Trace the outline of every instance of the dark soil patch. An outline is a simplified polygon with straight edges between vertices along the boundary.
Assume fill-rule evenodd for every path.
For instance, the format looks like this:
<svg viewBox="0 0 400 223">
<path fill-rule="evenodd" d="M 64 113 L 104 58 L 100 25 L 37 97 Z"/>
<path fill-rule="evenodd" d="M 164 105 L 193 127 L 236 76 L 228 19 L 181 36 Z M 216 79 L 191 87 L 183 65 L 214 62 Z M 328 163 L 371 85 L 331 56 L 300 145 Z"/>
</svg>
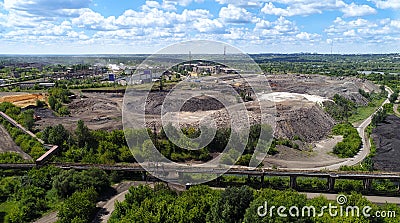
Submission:
<svg viewBox="0 0 400 223">
<path fill-rule="evenodd" d="M 372 136 L 377 149 L 376 155 L 372 158 L 373 160 L 375 169 L 379 170 L 388 171 L 393 171 L 400 172 L 400 118 L 393 115 L 389 115 L 386 119 L 384 123 L 380 123 L 374 130 Z"/>
</svg>

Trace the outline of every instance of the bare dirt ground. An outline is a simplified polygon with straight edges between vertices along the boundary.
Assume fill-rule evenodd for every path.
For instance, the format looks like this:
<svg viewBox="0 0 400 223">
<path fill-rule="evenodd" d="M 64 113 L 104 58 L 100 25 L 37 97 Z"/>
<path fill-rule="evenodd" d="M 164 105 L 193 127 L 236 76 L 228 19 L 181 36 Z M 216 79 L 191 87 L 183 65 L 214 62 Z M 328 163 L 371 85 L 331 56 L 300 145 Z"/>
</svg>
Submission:
<svg viewBox="0 0 400 223">
<path fill-rule="evenodd" d="M 36 127 L 39 129 L 43 129 L 48 126 L 53 126 L 58 124 L 62 124 L 69 130 L 75 130 L 78 120 L 83 120 L 88 127 L 94 130 L 101 129 L 105 130 L 122 129 L 122 123 L 121 112 L 123 97 L 119 94 L 88 93 L 84 93 L 85 97 L 75 99 L 67 106 L 71 112 L 70 116 L 62 117 L 56 116 L 50 109 L 35 109 L 35 114 L 41 116 L 42 120 L 36 121 Z"/>
<path fill-rule="evenodd" d="M 13 140 L 7 131 L 4 127 L 5 126 L 0 125 L 0 137 L 1 141 L 0 146 L 0 153 L 7 152 L 14 152 L 20 154 L 23 159 L 27 160 L 31 160 L 32 158 L 18 147 Z"/>
<path fill-rule="evenodd" d="M 294 93 L 316 95 L 327 98 L 332 98 L 336 94 L 341 94 L 346 97 L 360 104 L 365 104 L 367 103 L 366 99 L 361 96 L 358 92 L 359 88 L 365 90 L 366 92 L 379 91 L 379 87 L 375 85 L 369 81 L 359 79 L 352 77 L 331 77 L 319 75 L 297 75 L 290 74 L 286 75 L 267 75 L 272 89 L 275 92 L 289 92 Z"/>
<path fill-rule="evenodd" d="M 30 105 L 34 105 L 36 104 L 36 100 L 43 100 L 45 99 L 45 95 L 43 94 L 35 94 L 23 93 L 15 94 L 13 91 L 12 93 L 6 94 L 0 94 L 0 103 L 3 102 L 10 102 L 19 107 L 26 107 Z"/>
<path fill-rule="evenodd" d="M 339 158 L 332 154 L 333 147 L 339 142 L 343 140 L 343 136 L 334 136 L 331 138 L 327 138 L 311 144 L 310 145 L 312 149 L 310 151 L 302 150 L 298 150 L 290 148 L 283 146 L 278 146 L 279 153 L 275 155 L 267 157 L 263 162 L 265 167 L 274 167 L 282 169 L 288 168 L 291 169 L 314 168 L 331 165 L 342 162 L 346 159 Z"/>
</svg>

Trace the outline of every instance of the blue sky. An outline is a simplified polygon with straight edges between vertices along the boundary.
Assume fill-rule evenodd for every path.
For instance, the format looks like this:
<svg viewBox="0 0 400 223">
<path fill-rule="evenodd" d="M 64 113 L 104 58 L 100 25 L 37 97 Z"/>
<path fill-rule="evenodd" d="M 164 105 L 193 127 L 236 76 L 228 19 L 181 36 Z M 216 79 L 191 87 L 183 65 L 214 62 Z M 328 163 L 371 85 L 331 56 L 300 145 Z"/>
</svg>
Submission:
<svg viewBox="0 0 400 223">
<path fill-rule="evenodd" d="M 247 1 L 239 0 L 161 0 L 157 1 L 135 0 L 0 0 L 0 54 L 86 54 L 107 53 L 120 54 L 153 53 L 162 48 L 171 44 L 183 41 L 201 39 L 221 41 L 231 44 L 247 53 L 296 53 L 300 52 L 319 53 L 340 53 L 400 53 L 400 0 L 362 0 L 358 1 L 336 0 L 254 0 Z"/>
</svg>

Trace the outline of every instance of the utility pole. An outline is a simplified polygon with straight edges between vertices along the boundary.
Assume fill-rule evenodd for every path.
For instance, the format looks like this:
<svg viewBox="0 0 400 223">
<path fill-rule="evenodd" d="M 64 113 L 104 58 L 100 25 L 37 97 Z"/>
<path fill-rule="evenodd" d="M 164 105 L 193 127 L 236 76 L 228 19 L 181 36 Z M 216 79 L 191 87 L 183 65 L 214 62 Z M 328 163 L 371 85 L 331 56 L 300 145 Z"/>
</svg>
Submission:
<svg viewBox="0 0 400 223">
<path fill-rule="evenodd" d="M 224 67 L 226 64 L 226 46 L 224 46 Z"/>
<path fill-rule="evenodd" d="M 192 70 L 192 58 L 191 51 L 189 51 L 189 66 L 191 72 Z"/>
</svg>

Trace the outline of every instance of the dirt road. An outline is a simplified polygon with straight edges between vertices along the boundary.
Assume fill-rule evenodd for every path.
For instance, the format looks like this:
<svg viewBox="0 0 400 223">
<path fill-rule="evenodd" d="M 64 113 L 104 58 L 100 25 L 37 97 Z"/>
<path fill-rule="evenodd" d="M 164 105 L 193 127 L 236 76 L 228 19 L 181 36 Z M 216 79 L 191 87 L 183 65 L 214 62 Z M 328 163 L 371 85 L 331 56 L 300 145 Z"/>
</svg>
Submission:
<svg viewBox="0 0 400 223">
<path fill-rule="evenodd" d="M 52 212 L 48 214 L 39 219 L 32 223 L 54 223 L 58 220 L 57 215 L 58 212 Z"/>
</svg>

